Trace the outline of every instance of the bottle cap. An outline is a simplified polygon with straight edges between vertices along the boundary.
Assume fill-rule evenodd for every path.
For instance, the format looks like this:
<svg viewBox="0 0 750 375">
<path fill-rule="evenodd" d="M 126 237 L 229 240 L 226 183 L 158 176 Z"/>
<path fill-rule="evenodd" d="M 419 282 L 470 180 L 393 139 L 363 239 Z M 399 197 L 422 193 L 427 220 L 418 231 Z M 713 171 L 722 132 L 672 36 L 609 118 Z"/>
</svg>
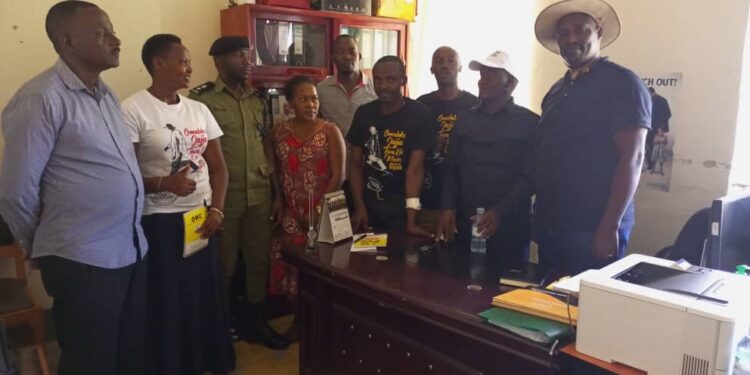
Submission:
<svg viewBox="0 0 750 375">
<path fill-rule="evenodd" d="M 478 292 L 482 290 L 482 286 L 474 284 L 471 284 L 467 286 L 466 289 L 473 292 Z"/>
<path fill-rule="evenodd" d="M 739 265 L 737 266 L 736 267 L 736 274 L 746 276 L 748 276 L 748 271 L 750 271 L 750 266 L 746 265 Z"/>
</svg>

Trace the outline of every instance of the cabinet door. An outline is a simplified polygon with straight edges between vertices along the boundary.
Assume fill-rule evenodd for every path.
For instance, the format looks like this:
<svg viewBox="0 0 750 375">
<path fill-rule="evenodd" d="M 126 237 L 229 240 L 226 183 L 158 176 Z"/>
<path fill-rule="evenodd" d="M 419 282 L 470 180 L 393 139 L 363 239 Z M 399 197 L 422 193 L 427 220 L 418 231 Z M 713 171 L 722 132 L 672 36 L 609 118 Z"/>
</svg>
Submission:
<svg viewBox="0 0 750 375">
<path fill-rule="evenodd" d="M 406 24 L 395 24 L 360 21 L 345 21 L 338 20 L 334 22 L 334 29 L 337 33 L 336 36 L 346 34 L 353 36 L 359 47 L 362 57 L 360 68 L 368 72 L 370 71 L 377 60 L 386 55 L 394 55 L 406 59 Z"/>
<path fill-rule="evenodd" d="M 250 78 L 256 87 L 271 88 L 281 88 L 290 77 L 299 74 L 309 75 L 318 80 L 325 78 L 329 73 L 330 61 L 330 44 L 332 29 L 330 18 L 319 12 L 250 4 L 225 9 L 221 11 L 221 23 L 222 35 L 247 35 L 254 48 L 253 65 Z"/>
<path fill-rule="evenodd" d="M 326 68 L 328 64 L 327 43 L 327 25 L 308 22 L 296 22 L 283 19 L 265 18 L 255 18 L 255 26 L 254 31 L 256 51 L 255 63 L 256 67 L 273 66 L 286 66 L 305 67 Z"/>
</svg>

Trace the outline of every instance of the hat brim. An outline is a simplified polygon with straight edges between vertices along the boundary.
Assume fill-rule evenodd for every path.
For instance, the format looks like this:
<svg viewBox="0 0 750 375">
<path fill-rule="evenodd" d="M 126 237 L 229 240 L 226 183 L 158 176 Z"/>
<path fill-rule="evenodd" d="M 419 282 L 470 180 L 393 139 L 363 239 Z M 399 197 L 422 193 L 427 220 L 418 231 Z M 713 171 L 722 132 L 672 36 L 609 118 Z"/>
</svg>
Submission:
<svg viewBox="0 0 750 375">
<path fill-rule="evenodd" d="M 483 66 L 492 68 L 501 69 L 505 69 L 505 68 L 492 63 L 487 61 L 471 60 L 468 66 L 470 70 L 475 71 L 479 71 Z"/>
<path fill-rule="evenodd" d="M 480 71 L 483 66 L 496 69 L 502 69 L 510 75 L 517 79 L 518 79 L 515 69 L 510 66 L 500 66 L 491 62 L 484 60 L 471 60 L 468 66 L 470 70 L 475 71 Z"/>
<path fill-rule="evenodd" d="M 556 36 L 557 32 L 556 29 L 558 21 L 563 17 L 572 13 L 584 13 L 589 15 L 598 21 L 602 28 L 602 36 L 600 45 L 602 49 L 613 43 L 619 36 L 621 32 L 621 22 L 614 8 L 608 3 L 602 0 L 564 0 L 549 6 L 540 12 L 535 23 L 535 31 L 536 37 L 541 44 L 553 53 L 560 54 Z"/>
</svg>

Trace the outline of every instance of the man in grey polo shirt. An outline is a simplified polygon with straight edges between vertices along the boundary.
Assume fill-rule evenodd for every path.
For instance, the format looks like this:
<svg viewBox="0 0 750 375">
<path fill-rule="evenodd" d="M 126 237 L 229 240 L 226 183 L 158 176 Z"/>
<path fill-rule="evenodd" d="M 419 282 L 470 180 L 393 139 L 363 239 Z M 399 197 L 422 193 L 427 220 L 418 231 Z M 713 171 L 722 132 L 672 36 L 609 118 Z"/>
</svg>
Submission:
<svg viewBox="0 0 750 375">
<path fill-rule="evenodd" d="M 345 137 L 348 132 L 355 112 L 360 105 L 365 104 L 377 99 L 372 80 L 359 69 L 359 64 L 361 57 L 357 44 L 352 36 L 344 34 L 336 38 L 333 45 L 333 60 L 336 67 L 336 75 L 330 76 L 316 85 L 320 106 L 320 114 L 325 118 L 336 123 Z"/>
<path fill-rule="evenodd" d="M 39 265 L 45 289 L 55 300 L 52 310 L 61 351 L 58 369 L 60 375 L 92 375 L 143 374 L 145 319 L 145 272 L 143 260 L 148 248 L 140 224 L 144 193 L 142 179 L 132 145 L 126 131 L 117 97 L 99 77 L 101 72 L 119 65 L 120 42 L 106 13 L 94 4 L 81 1 L 63 1 L 52 6 L 46 17 L 46 31 L 60 59 L 54 65 L 25 84 L 11 99 L 2 114 L 2 128 L 5 144 L 0 181 L 0 212 L 27 255 Z"/>
</svg>

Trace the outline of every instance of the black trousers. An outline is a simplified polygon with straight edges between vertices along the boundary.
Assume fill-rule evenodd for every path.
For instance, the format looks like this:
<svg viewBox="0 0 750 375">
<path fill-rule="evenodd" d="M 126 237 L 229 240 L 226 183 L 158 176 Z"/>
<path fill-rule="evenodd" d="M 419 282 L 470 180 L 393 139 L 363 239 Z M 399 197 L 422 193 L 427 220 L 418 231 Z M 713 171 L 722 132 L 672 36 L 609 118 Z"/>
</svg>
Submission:
<svg viewBox="0 0 750 375">
<path fill-rule="evenodd" d="M 117 269 L 105 269 L 54 256 L 37 258 L 45 290 L 54 300 L 52 310 L 61 352 L 58 368 L 59 375 L 102 375 L 143 374 L 145 361 L 145 312 L 146 280 L 145 259 L 129 266 Z"/>
</svg>

